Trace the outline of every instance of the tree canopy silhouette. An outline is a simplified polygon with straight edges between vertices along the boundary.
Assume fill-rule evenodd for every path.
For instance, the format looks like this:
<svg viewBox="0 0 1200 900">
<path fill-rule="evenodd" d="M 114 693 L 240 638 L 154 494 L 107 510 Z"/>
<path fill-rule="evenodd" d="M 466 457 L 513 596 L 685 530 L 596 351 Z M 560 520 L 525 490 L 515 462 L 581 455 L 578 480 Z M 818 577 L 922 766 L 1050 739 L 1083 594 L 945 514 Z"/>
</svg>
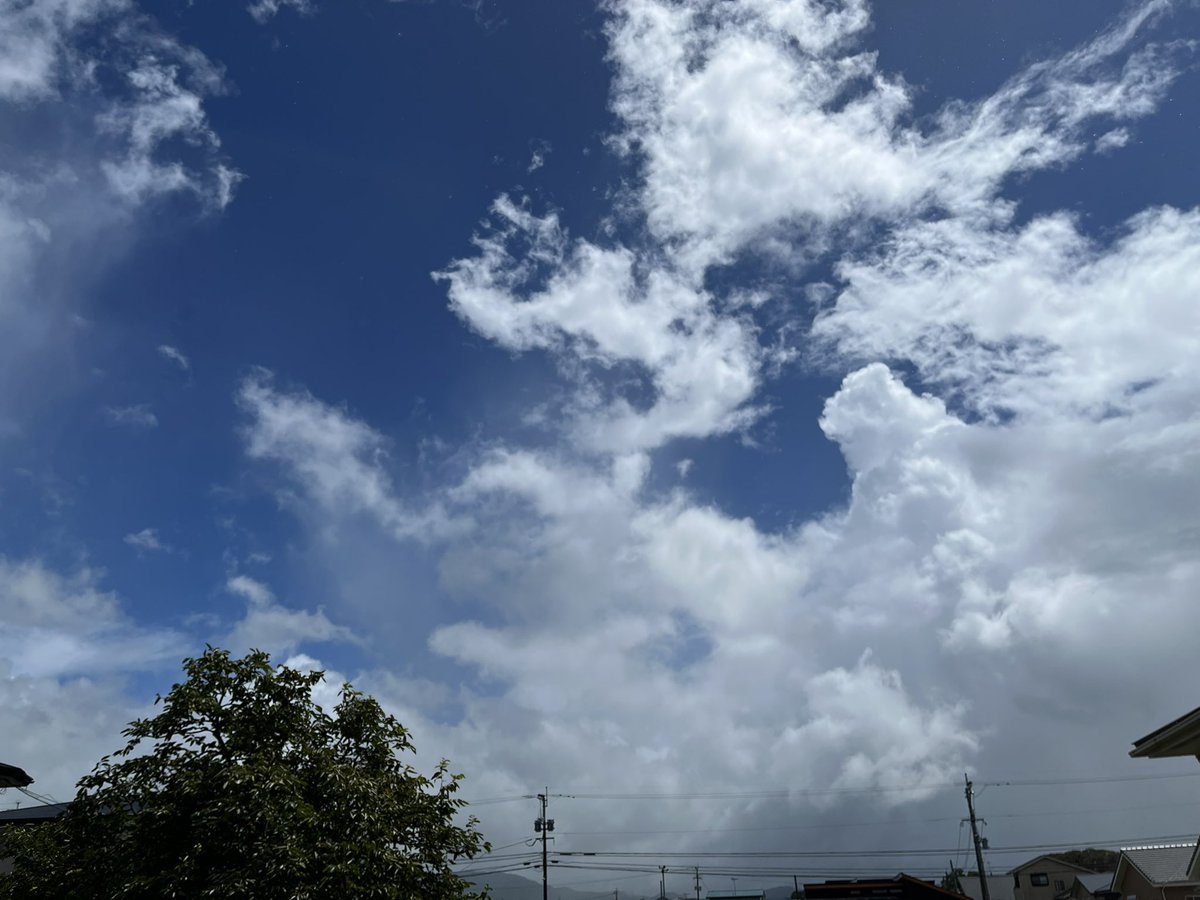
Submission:
<svg viewBox="0 0 1200 900">
<path fill-rule="evenodd" d="M 324 674 L 272 665 L 267 654 L 257 650 L 240 659 L 210 646 L 201 656 L 184 660 L 185 679 L 157 700 L 158 714 L 129 724 L 125 747 L 102 759 L 82 781 L 68 811 L 54 824 L 5 832 L 3 854 L 14 857 L 12 875 L 0 877 L 0 898 L 239 898 L 305 900 L 320 898 L 463 898 L 471 886 L 452 871 L 452 863 L 489 849 L 456 794 L 461 775 L 451 774 L 444 759 L 427 778 L 403 758 L 414 751 L 408 731 L 373 699 L 345 684 L 334 710 L 324 711 L 312 697 Z"/>
</svg>

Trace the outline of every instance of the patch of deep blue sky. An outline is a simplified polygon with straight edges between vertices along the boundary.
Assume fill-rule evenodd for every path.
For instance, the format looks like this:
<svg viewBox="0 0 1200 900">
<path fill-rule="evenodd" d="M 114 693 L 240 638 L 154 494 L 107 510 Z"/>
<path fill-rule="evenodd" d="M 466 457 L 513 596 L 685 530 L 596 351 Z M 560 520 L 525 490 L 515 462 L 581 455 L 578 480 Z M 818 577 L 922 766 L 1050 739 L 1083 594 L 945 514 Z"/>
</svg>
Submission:
<svg viewBox="0 0 1200 900">
<path fill-rule="evenodd" d="M 329 2 L 310 18 L 284 12 L 261 28 L 233 4 L 188 4 L 159 0 L 144 6 L 167 29 L 224 65 L 234 90 L 205 104 L 231 162 L 248 176 L 226 213 L 206 220 L 175 203 L 165 204 L 135 250 L 107 272 L 87 307 L 92 331 L 73 362 L 86 387 L 39 415 L 5 480 L 0 538 L 7 553 L 70 561 L 82 546 L 141 621 L 178 623 L 198 609 L 234 617 L 241 604 L 221 591 L 232 558 L 267 552 L 275 562 L 246 569 L 295 602 L 313 604 L 336 594 L 352 601 L 342 617 L 368 625 L 380 599 L 392 596 L 413 615 L 384 636 L 415 655 L 442 612 L 436 603 L 406 601 L 437 594 L 435 561 L 361 523 L 352 543 L 362 558 L 361 583 L 334 583 L 309 551 L 304 530 L 264 489 L 264 468 L 245 465 L 233 396 L 240 379 L 256 364 L 277 372 L 281 387 L 303 386 L 325 401 L 341 404 L 391 438 L 394 476 L 402 492 L 421 489 L 453 473 L 427 451 L 430 438 L 452 448 L 474 440 L 542 443 L 548 437 L 521 423 L 523 413 L 560 389 L 553 365 L 541 352 L 514 356 L 469 332 L 447 309 L 445 290 L 429 273 L 472 251 L 469 240 L 498 192 L 530 196 L 534 209 L 556 208 L 573 234 L 595 238 L 612 211 L 611 194 L 633 173 L 604 146 L 614 126 L 606 107 L 610 76 L 599 11 L 586 0 L 527 0 L 499 5 L 482 21 L 468 5 L 456 3 Z M 867 40 L 887 72 L 901 72 L 916 89 L 916 115 L 931 115 L 948 99 L 978 100 L 1028 63 L 1087 41 L 1125 6 L 1109 0 L 954 3 L 877 3 Z M 775 408 L 750 437 L 676 442 L 657 454 L 652 486 L 664 490 L 678 483 L 674 462 L 693 459 L 688 486 L 733 515 L 752 515 L 764 528 L 785 528 L 843 499 L 848 486 L 839 454 L 820 434 L 816 417 L 841 374 L 795 366 L 767 384 L 760 399 Z M 1124 150 L 1021 179 L 1007 188 L 1024 216 L 1059 207 L 1078 211 L 1087 230 L 1101 238 L 1147 203 L 1195 204 L 1200 197 L 1193 163 L 1196 117 L 1175 113 L 1195 106 L 1197 75 L 1188 71 L 1158 115 L 1132 123 L 1134 139 Z M 790 277 L 749 258 L 712 276 L 714 288 L 748 282 L 768 284 L 798 310 L 804 280 L 821 278 L 822 268 Z M 155 430 L 112 427 L 102 409 L 148 403 L 160 422 Z M 137 554 L 121 537 L 152 526 L 176 552 Z M 183 373 L 154 350 L 162 342 L 177 346 L 193 360 Z M 1181 37 L 1197 16 L 1185 10 L 1160 28 Z M 632 233 L 637 223 L 618 223 L 618 239 Z M 527 171 L 539 148 L 545 165 Z"/>
</svg>

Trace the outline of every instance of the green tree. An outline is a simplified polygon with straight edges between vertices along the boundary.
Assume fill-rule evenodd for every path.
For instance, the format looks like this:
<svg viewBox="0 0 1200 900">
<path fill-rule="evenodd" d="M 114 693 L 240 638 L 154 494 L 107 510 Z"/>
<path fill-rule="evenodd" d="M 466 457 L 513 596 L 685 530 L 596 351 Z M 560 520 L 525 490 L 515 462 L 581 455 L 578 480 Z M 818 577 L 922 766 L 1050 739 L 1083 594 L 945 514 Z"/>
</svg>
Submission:
<svg viewBox="0 0 1200 900">
<path fill-rule="evenodd" d="M 76 799 L 54 824 L 4 834 L 4 853 L 15 858 L 12 875 L 0 878 L 0 898 L 74 900 L 188 898 L 311 900 L 318 898 L 465 898 L 472 887 L 453 872 L 452 863 L 488 849 L 472 816 L 460 822 L 464 801 L 455 797 L 461 775 L 450 774 L 445 760 L 426 778 L 401 758 L 413 750 L 408 732 L 373 699 L 344 684 L 332 714 L 317 706 L 311 693 L 324 674 L 273 666 L 263 651 L 235 660 L 225 651 L 209 648 L 201 657 L 183 661 L 187 678 L 157 700 L 158 715 L 133 722 L 125 731 L 127 746 L 102 760 L 79 784 Z"/>
<path fill-rule="evenodd" d="M 1055 857 L 1064 861 L 1098 872 L 1107 872 L 1114 871 L 1120 856 L 1118 851 L 1100 848 L 1086 848 L 1056 853 Z"/>
</svg>

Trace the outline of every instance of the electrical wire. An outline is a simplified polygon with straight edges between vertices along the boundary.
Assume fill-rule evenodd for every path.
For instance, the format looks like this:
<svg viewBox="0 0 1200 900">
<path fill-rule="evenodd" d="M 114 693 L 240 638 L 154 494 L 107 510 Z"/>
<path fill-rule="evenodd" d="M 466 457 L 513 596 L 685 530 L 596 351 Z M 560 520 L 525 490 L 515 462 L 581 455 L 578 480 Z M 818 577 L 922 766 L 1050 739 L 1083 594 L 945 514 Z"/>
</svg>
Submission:
<svg viewBox="0 0 1200 900">
<path fill-rule="evenodd" d="M 962 782 L 928 782 L 910 785 L 885 787 L 806 789 L 775 788 L 750 791 L 633 792 L 568 792 L 549 794 L 552 798 L 595 801 L 684 800 L 726 800 L 791 798 L 811 796 L 857 795 L 914 792 L 963 788 Z M 1166 780 L 1200 777 L 1200 771 L 1119 776 L 1103 776 L 1025 779 L 1008 779 L 976 782 L 977 787 L 1065 786 Z M 486 798 L 467 802 L 476 806 L 536 799 L 536 793 L 501 797 Z"/>
<path fill-rule="evenodd" d="M 634 829 L 574 831 L 560 831 L 561 836 L 657 835 L 662 834 L 709 834 L 821 830 L 883 826 L 906 826 L 959 821 L 961 834 L 962 816 L 940 816 L 926 818 L 897 820 L 879 819 L 850 822 L 823 822 L 812 824 L 702 829 Z M 1185 803 L 1158 804 L 1044 811 L 1021 813 L 990 813 L 988 817 L 993 819 L 1012 818 L 1038 818 L 1098 813 L 1168 809 L 1200 806 L 1200 801 L 1190 801 Z"/>
<path fill-rule="evenodd" d="M 1001 787 L 1048 786 L 1080 785 L 1110 783 L 1167 780 L 1200 777 L 1200 772 L 1187 772 L 1150 774 L 1131 776 L 1097 777 L 1085 777 L 1061 779 L 1033 779 L 980 782 L 980 786 Z"/>
<path fill-rule="evenodd" d="M 833 859 L 869 857 L 926 857 L 931 856 L 950 858 L 958 848 L 868 848 L 856 850 L 789 851 L 785 850 L 759 851 L 598 851 L 564 850 L 555 851 L 557 856 L 609 858 L 737 859 L 748 858 L 781 859 Z M 1175 835 L 1162 836 L 1018 845 L 989 848 L 989 854 L 1023 853 L 1057 851 L 1085 846 L 1098 848 L 1149 843 L 1157 844 L 1188 841 L 1195 843 L 1195 835 Z"/>
</svg>

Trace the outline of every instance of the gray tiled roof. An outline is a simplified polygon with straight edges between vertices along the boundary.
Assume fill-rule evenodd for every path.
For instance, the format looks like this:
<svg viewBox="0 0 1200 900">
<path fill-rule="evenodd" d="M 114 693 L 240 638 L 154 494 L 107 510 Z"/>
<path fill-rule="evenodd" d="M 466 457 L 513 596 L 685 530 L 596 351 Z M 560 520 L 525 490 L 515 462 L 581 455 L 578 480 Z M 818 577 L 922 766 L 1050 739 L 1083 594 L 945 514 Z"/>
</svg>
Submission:
<svg viewBox="0 0 1200 900">
<path fill-rule="evenodd" d="M 1125 848 L 1121 851 L 1137 869 L 1152 883 L 1158 885 L 1187 880 L 1188 868 L 1196 849 L 1196 844 L 1176 844 L 1129 848 Z"/>
<path fill-rule="evenodd" d="M 1111 887 L 1113 878 L 1115 873 L 1111 872 L 1087 874 L 1076 875 L 1077 879 L 1090 893 L 1094 894 L 1098 891 L 1107 890 Z"/>
<path fill-rule="evenodd" d="M 54 803 L 39 806 L 19 807 L 0 811 L 0 825 L 12 823 L 23 823 L 56 818 L 66 810 L 69 804 L 65 803 Z"/>
</svg>

